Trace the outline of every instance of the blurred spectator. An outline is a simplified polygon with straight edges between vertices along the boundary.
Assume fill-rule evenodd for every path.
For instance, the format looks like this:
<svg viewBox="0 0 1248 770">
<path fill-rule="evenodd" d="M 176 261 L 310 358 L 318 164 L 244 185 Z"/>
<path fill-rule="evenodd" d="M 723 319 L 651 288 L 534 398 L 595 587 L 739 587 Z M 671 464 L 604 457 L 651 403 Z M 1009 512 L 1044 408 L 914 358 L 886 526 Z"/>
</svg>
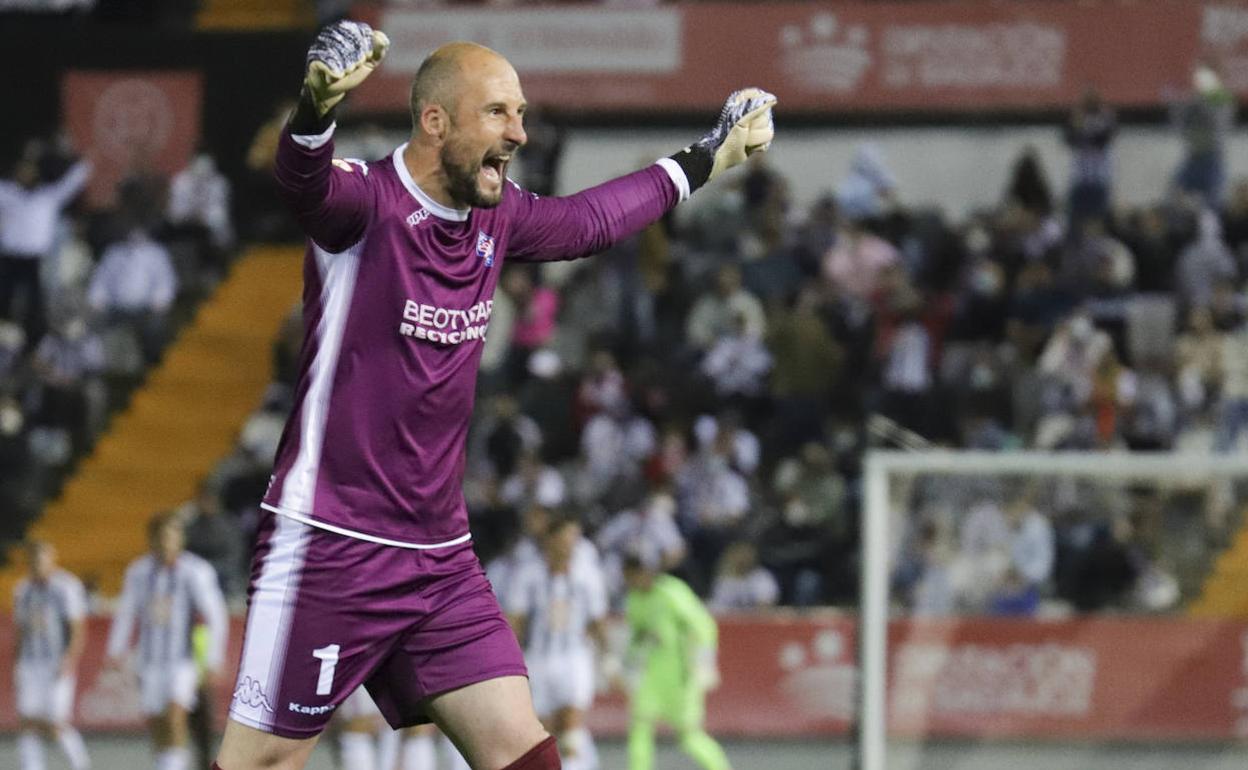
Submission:
<svg viewBox="0 0 1248 770">
<path fill-rule="evenodd" d="M 711 565 L 715 564 L 723 548 L 732 540 L 751 503 L 750 487 L 746 478 L 731 467 L 732 448 L 730 435 L 722 432 L 710 445 L 696 454 L 685 466 L 676 479 L 682 528 L 688 535 L 693 560 L 690 566 L 690 583 L 705 591 L 709 585 Z"/>
<path fill-rule="evenodd" d="M 851 220 L 861 221 L 878 219 L 892 205 L 897 186 L 896 178 L 886 166 L 882 152 L 878 145 L 868 142 L 858 146 L 855 150 L 850 171 L 836 187 L 836 204 L 841 215 Z"/>
<path fill-rule="evenodd" d="M 512 348 L 509 354 L 513 379 L 523 379 L 529 355 L 534 351 L 550 343 L 555 332 L 560 302 L 559 295 L 550 287 L 535 284 L 533 274 L 527 266 L 509 268 L 503 278 L 503 289 L 514 304 L 515 312 L 512 330 Z"/>
<path fill-rule="evenodd" d="M 563 128 L 550 119 L 548 112 L 537 105 L 530 105 L 525 114 L 525 132 L 528 137 L 522 158 L 522 185 L 528 190 L 538 195 L 547 196 L 554 195 L 565 142 Z"/>
<path fill-rule="evenodd" d="M 919 307 L 917 297 L 907 300 L 901 311 L 900 322 L 888 341 L 883 352 L 882 393 L 881 412 L 901 425 L 922 435 L 929 435 L 931 424 L 928 413 L 929 397 L 933 382 L 930 365 L 931 351 L 930 336 L 918 317 Z"/>
<path fill-rule="evenodd" d="M 195 499 L 184 504 L 178 511 L 178 517 L 183 523 L 186 540 L 186 550 L 207 560 L 215 570 L 225 596 L 232 598 L 240 596 L 245 588 L 243 554 L 244 536 L 237 520 L 224 512 L 222 502 L 216 490 L 208 481 L 201 482 Z"/>
<path fill-rule="evenodd" d="M 1085 219 L 1101 219 L 1109 213 L 1112 188 L 1112 165 L 1110 155 L 1110 146 L 1117 131 L 1116 116 L 1094 88 L 1088 88 L 1073 110 L 1065 126 L 1064 138 L 1072 153 L 1072 168 L 1068 198 L 1069 221 L 1071 230 L 1076 230 Z"/>
<path fill-rule="evenodd" d="M 620 409 L 629 398 L 627 384 L 612 353 L 600 349 L 592 354 L 589 370 L 581 381 L 578 391 L 578 401 L 583 415 L 587 418 L 600 412 Z"/>
<path fill-rule="evenodd" d="M 631 553 L 640 554 L 648 563 L 657 565 L 660 570 L 669 571 L 677 568 L 685 560 L 686 544 L 675 522 L 676 502 L 668 491 L 661 487 L 647 496 L 638 507 L 617 512 L 597 533 L 595 541 L 602 554 L 603 565 L 608 581 L 609 592 L 613 596 L 620 596 L 623 590 L 623 578 L 622 567 L 625 556 Z"/>
<path fill-rule="evenodd" d="M 846 497 L 845 484 L 834 467 L 831 453 L 822 444 L 811 442 L 802 446 L 799 456 L 786 458 L 777 464 L 773 480 L 773 488 L 781 504 L 782 515 L 791 525 L 817 527 L 838 539 L 847 538 L 851 527 L 845 511 Z"/>
<path fill-rule="evenodd" d="M 823 275 L 833 288 L 859 299 L 868 300 L 875 294 L 882 272 L 898 263 L 900 255 L 893 245 L 868 231 L 861 220 L 846 219 L 835 241 L 823 258 Z"/>
<path fill-rule="evenodd" d="M 578 476 L 577 497 L 583 501 L 601 501 L 614 492 L 627 494 L 625 487 L 640 482 L 642 466 L 657 447 L 657 436 L 653 424 L 643 416 L 634 412 L 631 402 L 623 402 L 613 410 L 598 413 L 587 422 L 581 436 L 581 457 L 584 465 Z"/>
<path fill-rule="evenodd" d="M 774 576 L 763 566 L 759 564 L 757 550 L 753 544 L 747 541 L 737 541 L 726 548 L 720 558 L 707 607 L 717 611 L 744 610 L 756 610 L 774 606 L 779 600 L 779 586 Z"/>
<path fill-rule="evenodd" d="M 906 600 L 911 614 L 915 617 L 941 617 L 954 614 L 959 608 L 952 566 L 954 559 L 953 549 L 948 539 L 942 535 L 941 530 L 934 522 L 927 521 L 920 524 L 915 542 L 901 552 L 893 578 L 895 589 L 899 598 Z"/>
<path fill-rule="evenodd" d="M 1122 433 L 1122 416 L 1135 406 L 1138 398 L 1138 379 L 1132 369 L 1122 365 L 1112 346 L 1100 359 L 1093 373 L 1091 388 L 1087 398 L 1087 403 L 1095 423 L 1095 438 L 1098 448 L 1107 449 L 1112 448 Z"/>
<path fill-rule="evenodd" d="M 28 343 L 33 344 L 41 337 L 46 326 L 44 289 L 40 280 L 41 262 L 52 254 L 57 240 L 57 227 L 62 211 L 84 187 L 91 174 L 91 164 L 85 160 L 79 161 L 52 183 L 40 180 L 38 146 L 33 144 L 17 163 L 12 181 L 0 181 L 0 318 L 18 321 L 23 327 Z"/>
<path fill-rule="evenodd" d="M 179 227 L 200 228 L 207 233 L 209 244 L 218 251 L 225 251 L 232 246 L 234 239 L 234 229 L 231 214 L 231 184 L 218 169 L 214 157 L 202 151 L 182 170 L 173 177 L 170 187 L 167 214 L 168 222 Z"/>
<path fill-rule="evenodd" d="M 1225 143 L 1235 121 L 1236 106 L 1233 94 L 1223 83 L 1219 74 L 1208 64 L 1200 64 L 1192 71 L 1192 95 L 1185 101 L 1174 101 L 1171 106 L 1172 121 L 1183 137 L 1186 151 L 1184 159 L 1175 176 L 1175 182 L 1181 190 L 1200 196 L 1204 204 L 1211 208 L 1219 208 L 1222 202 L 1226 180 L 1225 157 Z"/>
<path fill-rule="evenodd" d="M 699 450 L 723 451 L 728 458 L 733 469 L 747 475 L 752 474 L 757 470 L 761 457 L 761 445 L 756 435 L 743 425 L 741 413 L 733 410 L 728 410 L 717 416 L 702 415 L 695 421 L 693 431 L 696 438 Z"/>
<path fill-rule="evenodd" d="M 1063 253 L 1060 277 L 1063 284 L 1073 295 L 1102 297 L 1119 296 L 1132 289 L 1136 273 L 1134 257 L 1122 242 L 1111 236 L 1107 231 L 1103 219 L 1092 217 L 1083 217 L 1079 221 Z"/>
<path fill-rule="evenodd" d="M 1212 313 L 1208 308 L 1198 307 L 1189 312 L 1187 330 L 1178 337 L 1176 347 L 1176 360 L 1180 401 L 1187 412 L 1196 413 L 1203 412 L 1215 401 L 1222 377 L 1221 353 L 1222 349 L 1222 337 L 1214 326 Z"/>
<path fill-rule="evenodd" d="M 778 453 L 786 453 L 804 441 L 818 437 L 824 417 L 839 386 L 846 354 L 819 313 L 818 294 L 816 289 L 806 286 L 797 296 L 790 311 L 782 314 L 768 337 L 768 343 L 774 362 L 771 377 L 770 389 L 774 402 L 771 437 Z"/>
<path fill-rule="evenodd" d="M 741 398 L 746 399 L 755 399 L 763 395 L 767 375 L 771 367 L 771 357 L 761 339 L 751 331 L 744 314 L 737 314 L 733 331 L 720 337 L 714 342 L 701 363 L 702 372 L 712 381 L 717 395 L 723 399 Z"/>
<path fill-rule="evenodd" d="M 1220 363 L 1221 386 L 1217 425 L 1216 450 L 1222 452 L 1230 452 L 1238 449 L 1240 433 L 1248 426 L 1248 322 L 1243 322 L 1234 332 L 1223 335 L 1219 359 Z"/>
<path fill-rule="evenodd" d="M 566 496 L 566 485 L 559 471 L 543 462 L 537 451 L 529 450 L 521 453 L 515 472 L 504 479 L 499 490 L 499 499 L 502 504 L 517 509 L 526 509 L 533 505 L 556 509 L 564 504 Z"/>
<path fill-rule="evenodd" d="M 1102 360 L 1111 350 L 1113 344 L 1109 335 L 1096 327 L 1087 311 L 1081 310 L 1076 312 L 1060 325 L 1047 344 L 1039 360 L 1039 370 L 1066 388 L 1065 397 L 1079 403 L 1085 402 L 1091 393 L 1095 373 Z"/>
<path fill-rule="evenodd" d="M 273 170 L 279 136 L 296 104 L 293 100 L 284 98 L 274 104 L 272 112 L 256 129 L 245 158 L 246 175 L 239 189 L 239 211 L 249 212 L 249 216 L 240 223 L 250 231 L 243 234 L 258 240 L 295 240 L 302 237 L 278 196 Z"/>
<path fill-rule="evenodd" d="M 108 324 L 133 328 L 140 338 L 145 358 L 150 363 L 157 361 L 169 334 L 168 313 L 177 294 L 178 282 L 168 251 L 162 244 L 152 239 L 143 228 L 134 228 L 126 238 L 107 247 L 92 277 L 88 293 L 88 301 L 93 309 L 105 315 Z"/>
<path fill-rule="evenodd" d="M 532 419 L 520 412 L 515 398 L 510 395 L 498 395 L 492 402 L 491 421 L 483 427 L 482 433 L 485 437 L 485 454 L 496 477 L 500 479 L 508 477 L 514 472 L 522 455 L 527 452 L 535 452 L 541 447 L 542 441 L 541 429 Z"/>
<path fill-rule="evenodd" d="M 1027 146 L 1023 150 L 1013 168 L 1006 192 L 1007 201 L 1016 204 L 1023 210 L 1039 219 L 1046 219 L 1053 214 L 1053 196 L 1037 150 L 1032 146 Z"/>
<path fill-rule="evenodd" d="M 690 310 L 686 325 L 687 342 L 698 351 L 708 351 L 718 339 L 740 329 L 761 339 L 766 329 L 765 315 L 760 301 L 741 286 L 741 271 L 734 265 L 723 265 L 717 272 L 714 287 L 701 295 Z"/>
<path fill-rule="evenodd" d="M 1214 211 L 1206 209 L 1200 213 L 1198 237 L 1178 254 L 1176 285 L 1181 308 L 1208 307 L 1212 300 L 1215 287 L 1219 282 L 1234 279 L 1238 273 L 1235 260 L 1222 238 L 1220 221 Z"/>
<path fill-rule="evenodd" d="M 1230 198 L 1222 212 L 1222 223 L 1225 240 L 1235 254 L 1236 260 L 1241 266 L 1248 263 L 1248 180 L 1240 179 L 1235 183 Z"/>
<path fill-rule="evenodd" d="M 56 323 L 40 341 L 33 354 L 32 366 L 40 386 L 40 401 L 39 424 L 66 430 L 74 454 L 79 454 L 86 450 L 90 442 L 89 387 L 93 378 L 99 374 L 104 365 L 103 346 L 98 336 L 90 331 L 84 319 L 79 316 L 69 316 Z"/>
</svg>

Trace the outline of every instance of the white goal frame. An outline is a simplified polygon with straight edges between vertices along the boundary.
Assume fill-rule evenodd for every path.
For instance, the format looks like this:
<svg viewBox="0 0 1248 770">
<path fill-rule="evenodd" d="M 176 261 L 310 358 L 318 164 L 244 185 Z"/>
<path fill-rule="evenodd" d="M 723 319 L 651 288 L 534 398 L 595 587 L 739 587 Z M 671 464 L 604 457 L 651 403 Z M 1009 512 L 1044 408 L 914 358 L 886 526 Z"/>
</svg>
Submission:
<svg viewBox="0 0 1248 770">
<path fill-rule="evenodd" d="M 1160 479 L 1195 481 L 1248 477 L 1248 460 L 1242 456 L 1181 453 L 1077 452 L 999 452 L 932 450 L 915 451 L 869 450 L 865 456 L 861 513 L 862 552 L 860 577 L 858 723 L 857 770 L 885 770 L 887 706 L 886 702 L 887 664 L 887 639 L 890 565 L 889 498 L 890 482 L 894 474 L 938 473 L 944 475 L 1058 475 L 1109 480 Z"/>
</svg>

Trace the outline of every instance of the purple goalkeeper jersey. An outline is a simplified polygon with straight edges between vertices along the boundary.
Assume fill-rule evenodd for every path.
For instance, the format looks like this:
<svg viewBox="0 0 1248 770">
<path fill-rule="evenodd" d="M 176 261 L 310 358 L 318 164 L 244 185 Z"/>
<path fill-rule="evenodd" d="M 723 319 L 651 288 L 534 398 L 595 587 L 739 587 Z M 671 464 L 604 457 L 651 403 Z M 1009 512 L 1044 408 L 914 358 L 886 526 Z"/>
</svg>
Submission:
<svg viewBox="0 0 1248 770">
<path fill-rule="evenodd" d="M 569 197 L 542 198 L 507 182 L 497 208 L 456 210 L 435 202 L 415 184 L 402 159 L 403 146 L 387 158 L 373 162 L 333 159 L 332 129 L 317 137 L 282 135 L 275 161 L 279 187 L 310 240 L 305 258 L 303 308 L 305 336 L 293 409 L 281 440 L 264 507 L 322 528 L 385 543 L 410 547 L 448 545 L 470 538 L 462 488 L 466 440 L 474 399 L 475 381 L 503 260 L 537 261 L 586 257 L 649 225 L 688 193 L 680 168 L 668 160 Z"/>
</svg>

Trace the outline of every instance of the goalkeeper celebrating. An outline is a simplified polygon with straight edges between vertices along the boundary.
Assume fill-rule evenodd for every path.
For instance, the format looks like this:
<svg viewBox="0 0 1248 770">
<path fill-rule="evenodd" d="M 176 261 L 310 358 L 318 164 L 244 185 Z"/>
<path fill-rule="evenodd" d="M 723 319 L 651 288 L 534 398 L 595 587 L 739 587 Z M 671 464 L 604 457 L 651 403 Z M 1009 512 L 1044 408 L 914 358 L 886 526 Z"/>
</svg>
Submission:
<svg viewBox="0 0 1248 770">
<path fill-rule="evenodd" d="M 579 259 L 597 253 L 655 221 L 697 188 L 771 142 L 773 96 L 754 88 L 731 94 L 715 127 L 697 142 L 649 167 L 569 197 L 543 198 L 524 191 L 507 179 L 508 164 L 525 142 L 525 100 L 516 71 L 501 55 L 474 43 L 448 43 L 427 56 L 411 84 L 411 139 L 384 159 L 369 162 L 334 159 L 335 109 L 383 60 L 389 40 L 366 25 L 347 21 L 322 29 L 308 54 L 300 100 L 280 140 L 274 166 L 279 188 L 309 239 L 305 262 L 304 343 L 291 417 L 280 443 L 259 526 L 241 665 L 217 766 L 218 770 L 299 770 L 338 705 L 363 684 L 394 729 L 432 721 L 452 740 L 474 770 L 555 770 L 561 766 L 556 746 L 535 715 L 520 649 L 472 549 L 462 489 L 465 449 L 478 368 L 502 262 Z"/>
<path fill-rule="evenodd" d="M 627 585 L 626 615 L 630 630 L 629 662 L 634 674 L 631 689 L 631 724 L 628 739 L 630 770 L 651 770 L 654 763 L 654 731 L 657 720 L 666 722 L 676 733 L 681 749 L 707 770 L 730 770 L 729 762 L 721 746 L 703 730 L 706 692 L 718 685 L 716 650 L 718 631 L 715 620 L 687 584 L 676 577 L 658 572 L 637 554 L 625 558 L 624 574 Z"/>
</svg>

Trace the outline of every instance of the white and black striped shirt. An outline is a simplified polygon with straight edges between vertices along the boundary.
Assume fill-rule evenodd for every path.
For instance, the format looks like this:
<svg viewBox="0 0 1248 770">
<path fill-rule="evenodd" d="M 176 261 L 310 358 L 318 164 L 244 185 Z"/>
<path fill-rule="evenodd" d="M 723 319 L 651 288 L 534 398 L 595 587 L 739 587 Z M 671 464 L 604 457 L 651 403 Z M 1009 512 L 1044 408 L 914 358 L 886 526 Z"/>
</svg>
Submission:
<svg viewBox="0 0 1248 770">
<path fill-rule="evenodd" d="M 14 618 L 19 634 L 18 661 L 22 663 L 58 663 L 68 650 L 72 625 L 86 616 L 86 595 L 81 582 L 73 574 L 57 569 L 45 582 L 28 578 L 21 581 L 15 589 Z"/>
<path fill-rule="evenodd" d="M 606 616 L 607 598 L 604 578 L 597 559 L 574 558 L 565 572 L 553 575 L 544 559 L 526 562 L 512 575 L 507 587 L 506 608 L 508 613 L 526 618 L 526 654 L 532 656 L 572 653 L 589 650 L 588 628 L 593 622 Z"/>
<path fill-rule="evenodd" d="M 144 666 L 188 662 L 193 660 L 191 637 L 196 616 L 200 616 L 209 627 L 211 639 L 204 663 L 208 669 L 217 669 L 223 661 L 228 619 L 225 603 L 215 572 L 208 562 L 192 554 L 182 552 L 171 566 L 149 554 L 134 561 L 127 570 L 122 595 L 112 623 L 108 643 L 108 654 L 117 659 L 127 651 L 136 621 L 138 625 L 138 663 Z"/>
</svg>

